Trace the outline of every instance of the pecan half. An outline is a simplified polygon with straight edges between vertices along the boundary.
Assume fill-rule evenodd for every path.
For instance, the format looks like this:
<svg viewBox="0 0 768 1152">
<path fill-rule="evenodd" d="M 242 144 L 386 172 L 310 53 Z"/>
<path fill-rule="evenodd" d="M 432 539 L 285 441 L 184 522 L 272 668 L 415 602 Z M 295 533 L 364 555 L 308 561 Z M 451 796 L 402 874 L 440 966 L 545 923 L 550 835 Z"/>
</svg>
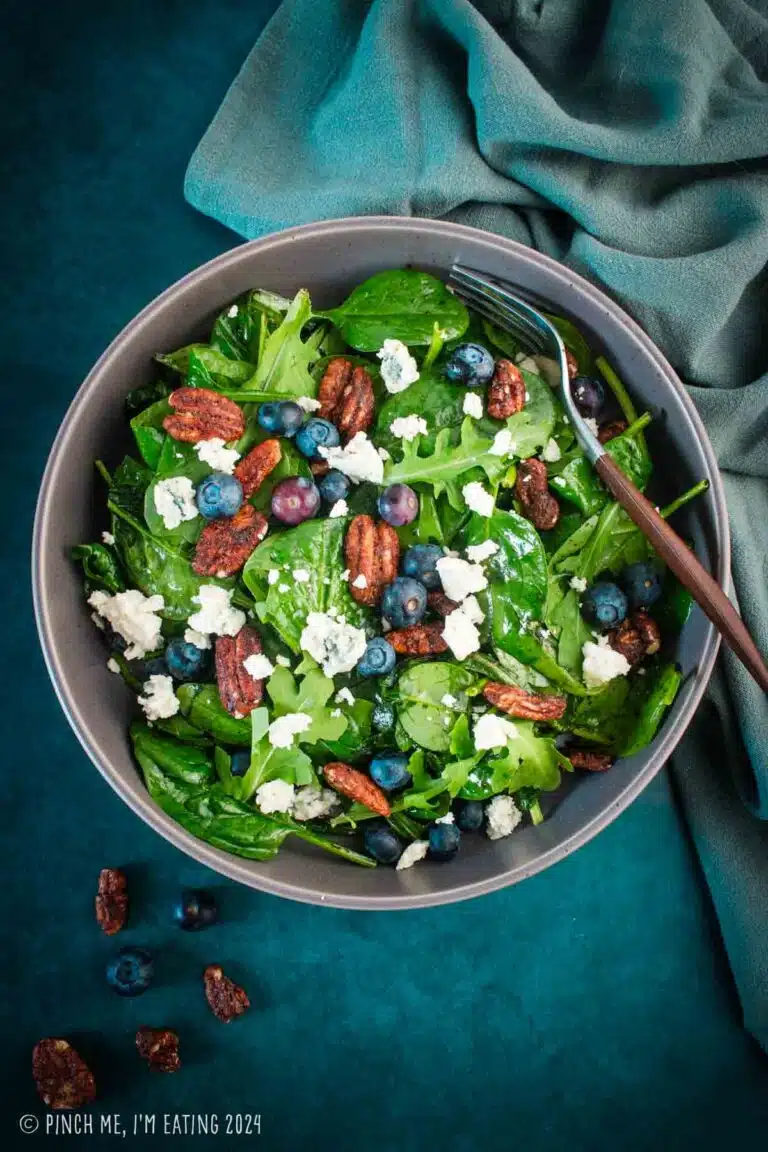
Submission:
<svg viewBox="0 0 768 1152">
<path fill-rule="evenodd" d="M 433 591 L 428 593 L 427 600 L 428 607 L 438 615 L 444 618 L 460 606 L 458 603 L 452 600 L 443 591 Z"/>
<path fill-rule="evenodd" d="M 399 539 L 394 528 L 383 521 L 375 522 L 370 516 L 363 514 L 353 517 L 346 534 L 344 548 L 346 565 L 349 570 L 349 581 L 350 593 L 357 602 L 369 606 L 375 605 L 379 599 L 385 586 L 393 581 L 397 575 L 400 553 Z M 364 588 L 354 587 L 354 581 L 362 575 L 367 583 Z"/>
<path fill-rule="evenodd" d="M 268 519 L 247 502 L 233 517 L 214 520 L 206 523 L 198 539 L 191 567 L 197 574 L 222 578 L 233 575 L 241 569 L 256 547 L 266 535 L 268 530 Z"/>
<path fill-rule="evenodd" d="M 219 438 L 225 441 L 237 440 L 243 435 L 245 428 L 245 418 L 243 412 L 235 402 L 209 389 L 184 386 L 171 393 L 167 401 L 175 411 L 164 419 L 163 426 L 171 437 L 182 442 L 195 444 L 204 439 Z"/>
<path fill-rule="evenodd" d="M 136 1034 L 136 1045 L 140 1056 L 147 1060 L 151 1069 L 163 1072 L 173 1072 L 178 1071 L 181 1065 L 179 1054 L 179 1038 L 175 1032 L 165 1029 L 157 1029 L 141 1027 Z"/>
<path fill-rule="evenodd" d="M 389 816 L 391 811 L 390 804 L 384 792 L 365 773 L 342 762 L 331 762 L 322 769 L 328 784 L 336 791 L 356 802 L 360 803 L 382 816 Z"/>
<path fill-rule="evenodd" d="M 38 1092 L 45 1104 L 54 1109 L 67 1109 L 80 1107 L 93 1101 L 96 1095 L 96 1087 L 93 1074 L 75 1049 L 65 1039 L 45 1038 L 38 1042 L 32 1050 L 32 1072 Z"/>
<path fill-rule="evenodd" d="M 246 670 L 244 662 L 249 656 L 260 654 L 262 650 L 261 640 L 257 632 L 246 624 L 235 637 L 219 636 L 216 641 L 215 650 L 215 663 L 219 695 L 222 705 L 230 714 L 240 718 L 251 713 L 260 703 L 263 695 L 264 679 L 255 679 Z"/>
<path fill-rule="evenodd" d="M 330 469 L 330 466 L 327 460 L 313 460 L 309 462 L 310 471 L 314 477 L 321 477 L 327 474 Z"/>
<path fill-rule="evenodd" d="M 366 431 L 372 422 L 375 404 L 373 385 L 370 375 L 360 366 L 354 366 L 344 358 L 336 358 L 330 362 L 320 384 L 318 398 L 321 404 L 318 415 L 336 425 L 345 443 L 360 431 Z"/>
<path fill-rule="evenodd" d="M 601 444 L 604 444 L 616 437 L 622 434 L 627 430 L 628 426 L 626 420 L 619 420 L 613 421 L 600 425 L 598 432 L 598 439 Z"/>
<path fill-rule="evenodd" d="M 655 620 L 644 610 L 638 609 L 609 634 L 610 646 L 625 657 L 630 665 L 636 665 L 646 656 L 656 654 L 661 646 L 661 635 L 659 627 Z"/>
<path fill-rule="evenodd" d="M 447 651 L 449 647 L 442 634 L 444 627 L 443 621 L 414 625 L 404 628 L 391 631 L 386 635 L 386 639 L 398 654 L 412 656 L 423 656 L 441 654 Z"/>
<path fill-rule="evenodd" d="M 116 934 L 126 923 L 128 911 L 127 883 L 125 875 L 118 869 L 105 868 L 99 873 L 98 889 L 95 901 L 95 909 L 97 922 L 105 934 L 110 935 Z"/>
<path fill-rule="evenodd" d="M 526 387 L 521 372 L 510 360 L 501 359 L 496 362 L 495 372 L 487 392 L 487 410 L 489 415 L 496 419 L 503 420 L 521 411 L 525 404 Z"/>
<path fill-rule="evenodd" d="M 520 462 L 515 483 L 515 493 L 522 507 L 523 515 L 532 522 L 539 531 L 551 530 L 557 524 L 560 514 L 559 503 L 549 490 L 546 465 L 534 456 Z"/>
<path fill-rule="evenodd" d="M 257 445 L 244 457 L 239 461 L 234 470 L 234 475 L 241 483 L 245 500 L 259 489 L 264 480 L 274 469 L 281 460 L 281 447 L 278 439 L 268 439 Z"/>
<path fill-rule="evenodd" d="M 561 719 L 566 709 L 567 701 L 565 697 L 528 692 L 518 687 L 490 681 L 484 686 L 483 693 L 486 700 L 501 711 L 517 718 L 544 721 Z"/>
<path fill-rule="evenodd" d="M 610 768 L 614 761 L 610 754 L 586 749 L 574 748 L 565 753 L 570 760 L 574 768 L 580 769 L 592 772 L 601 772 Z"/>
<path fill-rule="evenodd" d="M 566 348 L 565 351 L 569 377 L 572 380 L 578 376 L 579 372 L 578 363 L 574 355 L 570 350 Z"/>
<path fill-rule="evenodd" d="M 222 1022 L 229 1022 L 244 1013 L 250 1006 L 250 1001 L 244 989 L 225 976 L 221 967 L 216 965 L 210 965 L 205 969 L 203 977 L 205 994 L 209 1005 L 215 1016 Z"/>
<path fill-rule="evenodd" d="M 659 626 L 655 620 L 643 609 L 637 609 L 632 615 L 632 619 L 644 645 L 644 654 L 648 656 L 656 654 L 661 648 L 661 634 Z"/>
</svg>

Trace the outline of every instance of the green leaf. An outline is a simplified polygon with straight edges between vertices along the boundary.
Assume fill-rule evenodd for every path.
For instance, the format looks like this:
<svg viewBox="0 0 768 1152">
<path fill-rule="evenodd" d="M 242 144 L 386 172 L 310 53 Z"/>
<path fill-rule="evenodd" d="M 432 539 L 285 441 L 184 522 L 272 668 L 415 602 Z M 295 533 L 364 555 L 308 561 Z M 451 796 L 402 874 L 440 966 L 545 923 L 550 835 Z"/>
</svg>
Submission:
<svg viewBox="0 0 768 1152">
<path fill-rule="evenodd" d="M 630 756 L 646 747 L 655 737 L 669 707 L 674 702 L 682 680 L 682 672 L 673 664 L 662 664 L 657 666 L 648 666 L 644 677 L 634 677 L 635 699 L 635 709 L 631 722 L 627 724 L 625 733 L 618 750 L 620 756 Z"/>
<path fill-rule="evenodd" d="M 430 345 L 436 324 L 446 341 L 462 335 L 469 323 L 469 315 L 464 305 L 450 292 L 442 281 L 426 273 L 411 269 L 381 271 L 354 288 L 343 304 L 333 310 L 318 314 L 332 321 L 340 330 L 347 343 L 358 350 L 374 352 L 381 348 L 385 339 L 397 339 L 408 345 Z"/>
<path fill-rule="evenodd" d="M 183 684 L 177 690 L 176 694 L 180 701 L 182 715 L 196 728 L 211 735 L 216 740 L 224 744 L 248 747 L 251 742 L 251 723 L 249 717 L 239 719 L 231 715 L 221 704 L 216 684 L 201 685 Z"/>
<path fill-rule="evenodd" d="M 137 387 L 128 392 L 124 402 L 125 415 L 130 419 L 155 403 L 167 398 L 173 388 L 163 379 L 154 379 L 148 383 Z"/>
<path fill-rule="evenodd" d="M 255 373 L 248 383 L 250 389 L 261 392 L 275 392 L 286 396 L 315 397 L 317 386 L 310 372 L 310 368 L 320 355 L 318 346 L 322 338 L 322 330 L 316 332 L 305 341 L 301 337 L 302 329 L 311 316 L 311 305 L 309 294 L 301 289 L 291 303 L 279 327 L 268 336 Z"/>
<path fill-rule="evenodd" d="M 509 740 L 503 755 L 490 758 L 471 770 L 459 794 L 464 799 L 484 799 L 503 792 L 510 793 L 525 787 L 533 787 L 550 792 L 559 786 L 561 777 L 560 767 L 571 767 L 558 751 L 553 738 L 536 736 L 533 722 L 515 721 L 517 735 Z"/>
<path fill-rule="evenodd" d="M 427 770 L 423 751 L 418 751 L 409 759 L 408 768 L 413 782 L 410 788 L 399 797 L 394 807 L 396 811 L 416 812 L 423 811 L 433 818 L 446 811 L 449 805 L 442 805 L 439 813 L 436 809 L 435 801 L 446 794 L 451 798 L 460 793 L 477 762 L 477 755 L 445 764 L 438 776 L 431 776 Z"/>
<path fill-rule="evenodd" d="M 278 666 L 272 674 L 267 684 L 267 691 L 273 703 L 273 718 L 290 713 L 304 713 L 312 717 L 311 727 L 297 737 L 297 743 L 313 744 L 320 740 L 338 740 L 346 730 L 348 722 L 344 715 L 334 716 L 327 704 L 334 691 L 333 681 L 318 668 L 311 669 L 297 682 L 292 672 L 283 666 Z"/>
<path fill-rule="evenodd" d="M 551 436 L 555 425 L 556 411 L 551 389 L 538 375 L 520 370 L 525 382 L 528 398 L 523 409 L 506 420 L 505 425 L 510 432 L 515 445 L 514 456 L 520 459 L 526 459 L 533 455 L 545 445 Z"/>
<path fill-rule="evenodd" d="M 435 752 L 446 752 L 450 749 L 451 731 L 459 713 L 469 708 L 466 692 L 474 683 L 475 676 L 460 665 L 448 662 L 431 662 L 408 665 L 398 679 L 395 698 L 398 722 L 413 743 Z M 446 694 L 456 697 L 457 704 L 448 708 L 442 701 Z"/>
<path fill-rule="evenodd" d="M 414 414 L 424 417 L 429 433 L 421 439 L 421 452 L 433 452 L 438 431 L 445 428 L 459 428 L 464 418 L 463 407 L 464 398 L 469 390 L 449 382 L 441 371 L 433 368 L 421 372 L 420 378 L 403 391 L 387 397 L 379 408 L 373 436 L 377 445 L 399 455 L 404 441 L 391 435 L 390 426 L 395 419 Z"/>
<path fill-rule="evenodd" d="M 172 411 L 167 399 L 161 399 L 150 405 L 131 419 L 130 424 L 139 452 L 146 464 L 152 469 L 156 469 L 165 443 L 168 438 L 163 426 L 163 421 Z"/>
<path fill-rule="evenodd" d="M 100 543 L 76 545 L 71 550 L 71 557 L 82 565 L 85 579 L 84 584 L 86 596 L 95 590 L 102 590 L 112 594 L 125 590 L 125 580 L 116 556 L 110 547 Z"/>
<path fill-rule="evenodd" d="M 341 702 L 337 705 L 347 722 L 347 728 L 338 739 L 319 740 L 310 754 L 320 757 L 323 761 L 338 760 L 353 764 L 370 755 L 373 749 L 372 719 L 374 706 L 369 700 L 357 696 L 353 705 Z"/>
<path fill-rule="evenodd" d="M 559 333 L 567 349 L 571 351 L 578 364 L 579 375 L 590 375 L 594 365 L 594 356 L 586 340 L 580 330 L 571 321 L 564 317 L 548 313 L 544 313 Z"/>
<path fill-rule="evenodd" d="M 437 496 L 446 491 L 454 508 L 465 508 L 458 481 L 463 476 L 467 481 L 466 473 L 474 469 L 482 469 L 489 481 L 494 484 L 501 478 L 507 466 L 504 460 L 490 451 L 493 441 L 477 432 L 474 421 L 468 416 L 461 426 L 460 443 L 454 443 L 450 429 L 444 428 L 437 435 L 433 452 L 425 456 L 419 455 L 420 437 L 404 444 L 403 459 L 399 462 L 386 464 L 384 474 L 384 484 L 404 483 L 409 484 L 429 484 Z"/>
<path fill-rule="evenodd" d="M 178 373 L 186 379 L 196 369 L 203 369 L 201 376 L 207 375 L 208 379 L 197 379 L 193 382 L 194 386 L 203 386 L 216 387 L 217 382 L 228 382 L 235 385 L 243 383 L 251 378 L 256 370 L 255 365 L 240 357 L 232 358 L 220 348 L 205 344 L 197 343 L 186 346 L 168 354 L 160 354 L 155 356 L 156 361 Z"/>
<path fill-rule="evenodd" d="M 212 472 L 210 465 L 201 460 L 192 445 L 167 436 L 164 442 L 156 464 L 155 474 L 148 485 L 144 499 L 144 519 L 149 530 L 153 536 L 184 554 L 189 550 L 187 546 L 196 542 L 205 522 L 200 515 L 183 522 L 173 529 L 167 528 L 163 519 L 157 511 L 154 498 L 155 490 L 159 483 L 172 477 L 181 476 L 187 478 L 195 485 Z"/>
<path fill-rule="evenodd" d="M 490 539 L 498 544 L 499 549 L 485 565 L 490 590 L 480 596 L 489 601 L 493 637 L 503 634 L 507 626 L 504 620 L 508 607 L 514 611 L 516 620 L 521 616 L 537 620 L 542 616 L 548 586 L 547 559 L 540 537 L 531 522 L 514 512 L 497 509 L 489 519 L 473 515 L 464 533 L 466 545 L 479 545 Z"/>
<path fill-rule="evenodd" d="M 125 457 L 114 473 L 109 488 L 109 504 L 116 510 L 140 522 L 143 515 L 145 493 L 153 475 L 150 470 L 130 457 Z"/>
<path fill-rule="evenodd" d="M 231 787 L 233 794 L 243 801 L 250 800 L 261 785 L 271 780 L 280 779 L 292 785 L 307 785 L 315 780 L 314 770 L 308 756 L 295 744 L 287 748 L 278 748 L 271 744 L 267 735 L 269 715 L 265 707 L 253 711 L 250 718 L 252 729 L 250 766 L 244 776 L 234 781 Z"/>
</svg>

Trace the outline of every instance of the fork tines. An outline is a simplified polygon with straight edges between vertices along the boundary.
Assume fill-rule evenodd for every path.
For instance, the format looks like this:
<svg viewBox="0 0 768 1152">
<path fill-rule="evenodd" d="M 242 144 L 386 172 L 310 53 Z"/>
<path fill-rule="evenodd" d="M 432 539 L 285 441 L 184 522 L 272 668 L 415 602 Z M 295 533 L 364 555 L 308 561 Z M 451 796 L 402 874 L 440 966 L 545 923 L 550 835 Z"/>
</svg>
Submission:
<svg viewBox="0 0 768 1152">
<path fill-rule="evenodd" d="M 531 350 L 540 353 L 547 352 L 548 342 L 545 335 L 538 326 L 534 311 L 524 299 L 512 293 L 500 283 L 485 275 L 459 265 L 454 265 L 447 284 L 455 294 L 479 313 L 502 329 L 509 331 Z"/>
</svg>

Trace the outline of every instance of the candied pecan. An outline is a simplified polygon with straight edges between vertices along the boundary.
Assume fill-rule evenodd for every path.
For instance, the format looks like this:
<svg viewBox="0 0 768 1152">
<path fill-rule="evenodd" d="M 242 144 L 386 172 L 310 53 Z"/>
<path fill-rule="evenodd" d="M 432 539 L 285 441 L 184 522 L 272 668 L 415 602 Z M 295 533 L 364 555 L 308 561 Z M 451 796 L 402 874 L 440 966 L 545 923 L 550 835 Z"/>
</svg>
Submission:
<svg viewBox="0 0 768 1152">
<path fill-rule="evenodd" d="M 458 603 L 452 600 L 443 591 L 433 591 L 428 593 L 427 600 L 428 607 L 438 615 L 444 618 L 459 607 Z"/>
<path fill-rule="evenodd" d="M 550 530 L 558 523 L 560 512 L 559 503 L 549 490 L 546 465 L 534 456 L 520 462 L 515 483 L 515 492 L 522 507 L 523 515 L 531 521 L 539 531 Z"/>
<path fill-rule="evenodd" d="M 487 392 L 487 410 L 489 415 L 496 419 L 503 420 L 521 411 L 524 407 L 526 390 L 525 385 L 521 372 L 510 360 L 501 359 L 496 362 L 495 372 Z"/>
<path fill-rule="evenodd" d="M 320 405 L 317 415 L 321 418 L 331 420 L 344 389 L 351 380 L 353 372 L 353 364 L 340 356 L 330 361 L 319 385 L 318 398 Z"/>
<path fill-rule="evenodd" d="M 374 522 L 370 516 L 361 514 L 353 518 L 346 533 L 344 548 L 346 565 L 349 571 L 350 593 L 357 602 L 369 606 L 375 605 L 379 599 L 385 586 L 393 581 L 397 575 L 400 552 L 399 540 L 394 527 L 382 521 Z M 363 588 L 355 587 L 354 582 L 361 574 L 367 582 Z"/>
<path fill-rule="evenodd" d="M 418 656 L 436 655 L 448 651 L 448 645 L 442 634 L 444 627 L 443 621 L 414 625 L 404 628 L 391 631 L 386 635 L 386 639 L 399 655 Z"/>
<path fill-rule="evenodd" d="M 661 646 L 661 634 L 659 626 L 653 618 L 643 609 L 636 609 L 632 615 L 632 620 L 641 638 L 644 648 L 644 655 L 648 656 L 656 654 Z"/>
<path fill-rule="evenodd" d="M 633 666 L 641 660 L 645 653 L 644 644 L 638 630 L 630 618 L 627 618 L 615 629 L 609 635 L 609 643 L 611 647 L 625 657 L 629 664 Z"/>
<path fill-rule="evenodd" d="M 194 444 L 206 439 L 219 438 L 225 441 L 237 440 L 243 435 L 245 428 L 245 418 L 243 412 L 235 402 L 210 389 L 184 386 L 169 394 L 168 402 L 175 412 L 164 419 L 163 427 L 173 439 Z"/>
<path fill-rule="evenodd" d="M 222 705 L 230 714 L 241 718 L 254 710 L 261 703 L 264 683 L 263 679 L 256 679 L 249 674 L 244 663 L 247 658 L 262 653 L 261 641 L 257 632 L 246 624 L 235 637 L 219 636 L 216 641 L 215 650 L 215 664 L 219 695 Z"/>
<path fill-rule="evenodd" d="M 54 1109 L 67 1109 L 80 1107 L 93 1101 L 96 1095 L 95 1080 L 90 1070 L 74 1048 L 65 1039 L 45 1038 L 38 1042 L 32 1050 L 32 1072 L 38 1092 L 45 1104 Z"/>
<path fill-rule="evenodd" d="M 257 445 L 244 457 L 237 464 L 234 470 L 234 475 L 242 484 L 244 498 L 247 499 L 258 490 L 266 477 L 271 473 L 281 460 L 281 447 L 278 439 L 268 439 Z"/>
<path fill-rule="evenodd" d="M 574 355 L 570 350 L 566 348 L 565 351 L 566 360 L 568 369 L 569 379 L 573 380 L 578 376 L 579 372 L 578 363 Z"/>
<path fill-rule="evenodd" d="M 127 883 L 125 875 L 118 869 L 105 868 L 99 873 L 98 889 L 95 901 L 95 909 L 97 922 L 106 935 L 112 935 L 118 932 L 126 923 L 128 911 Z"/>
<path fill-rule="evenodd" d="M 205 994 L 209 1005 L 215 1016 L 223 1022 L 229 1022 L 244 1013 L 250 1006 L 250 1002 L 245 990 L 223 974 L 222 968 L 217 965 L 210 965 L 205 969 L 203 977 Z"/>
<path fill-rule="evenodd" d="M 256 547 L 266 535 L 268 530 L 268 519 L 247 502 L 233 517 L 225 517 L 207 522 L 198 539 L 191 567 L 197 574 L 222 578 L 233 575 L 241 569 Z"/>
<path fill-rule="evenodd" d="M 576 748 L 565 751 L 574 768 L 580 769 L 592 772 L 601 772 L 610 768 L 614 761 L 610 754 L 582 748 Z"/>
<path fill-rule="evenodd" d="M 327 474 L 330 469 L 330 466 L 327 460 L 321 460 L 313 460 L 309 462 L 310 471 L 314 477 L 321 477 Z"/>
<path fill-rule="evenodd" d="M 164 1072 L 177 1072 L 181 1065 L 179 1054 L 179 1039 L 177 1034 L 170 1030 L 141 1027 L 136 1034 L 136 1045 L 140 1056 L 147 1060 L 150 1068 Z"/>
<path fill-rule="evenodd" d="M 627 421 L 619 419 L 600 425 L 598 431 L 598 439 L 601 444 L 605 444 L 616 437 L 622 434 L 627 430 L 628 426 Z"/>
<path fill-rule="evenodd" d="M 566 709 L 567 698 L 552 694 L 548 695 L 530 692 L 518 687 L 490 681 L 484 686 L 483 693 L 486 700 L 500 710 L 516 718 L 543 721 L 561 719 Z"/>
<path fill-rule="evenodd" d="M 390 816 L 391 809 L 388 799 L 380 787 L 363 772 L 342 762 L 331 762 L 322 769 L 326 780 L 333 789 L 356 802 L 360 803 L 382 816 Z"/>
<path fill-rule="evenodd" d="M 372 422 L 375 404 L 374 392 L 371 377 L 362 366 L 354 366 L 342 357 L 330 362 L 321 382 L 319 392 L 320 408 L 318 414 L 336 425 L 345 443 L 360 431 L 366 431 Z"/>
</svg>

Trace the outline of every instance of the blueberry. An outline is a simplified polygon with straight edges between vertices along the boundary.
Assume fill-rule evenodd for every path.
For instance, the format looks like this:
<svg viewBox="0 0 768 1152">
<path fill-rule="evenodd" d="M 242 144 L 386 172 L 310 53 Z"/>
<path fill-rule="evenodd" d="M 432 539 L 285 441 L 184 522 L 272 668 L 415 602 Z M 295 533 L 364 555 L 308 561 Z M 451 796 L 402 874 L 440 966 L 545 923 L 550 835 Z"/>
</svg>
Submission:
<svg viewBox="0 0 768 1152">
<path fill-rule="evenodd" d="M 485 811 L 484 806 L 481 802 L 472 800 L 465 800 L 463 801 L 458 801 L 456 807 L 456 823 L 459 829 L 466 832 L 475 831 L 481 828 L 483 824 Z"/>
<path fill-rule="evenodd" d="M 297 476 L 287 478 L 276 485 L 271 496 L 271 510 L 276 519 L 287 525 L 294 526 L 313 517 L 320 507 L 320 493 L 314 482 L 306 477 Z"/>
<path fill-rule="evenodd" d="M 123 996 L 136 996 L 146 991 L 152 980 L 154 967 L 151 955 L 144 949 L 133 947 L 125 947 L 118 952 L 109 963 L 106 970 L 107 981 L 116 992 Z"/>
<path fill-rule="evenodd" d="M 135 672 L 137 679 L 140 679 L 142 683 L 146 683 L 152 675 L 168 675 L 169 670 L 166 662 L 164 656 L 158 656 L 131 664 L 131 670 Z"/>
<path fill-rule="evenodd" d="M 357 665 L 357 672 L 364 677 L 370 677 L 387 675 L 394 668 L 396 661 L 396 654 L 393 648 L 385 639 L 378 637 L 368 642 L 364 653 Z"/>
<path fill-rule="evenodd" d="M 107 620 L 103 620 L 103 635 L 110 651 L 121 653 L 125 652 L 128 646 L 128 642 L 121 634 L 117 632 Z"/>
<path fill-rule="evenodd" d="M 427 591 L 423 584 L 410 577 L 398 577 L 385 588 L 381 602 L 381 614 L 394 628 L 403 628 L 419 622 L 425 614 L 427 603 Z"/>
<path fill-rule="evenodd" d="M 581 603 L 581 612 L 584 619 L 590 624 L 602 631 L 606 632 L 618 626 L 626 617 L 628 605 L 626 597 L 620 588 L 613 582 L 603 581 L 592 585 L 583 596 Z"/>
<path fill-rule="evenodd" d="M 465 343 L 457 346 L 449 358 L 445 366 L 445 375 L 451 382 L 464 385 L 468 387 L 480 387 L 488 383 L 494 374 L 495 366 L 493 357 L 489 351 L 481 345 L 474 343 Z"/>
<path fill-rule="evenodd" d="M 443 549 L 437 544 L 417 544 L 408 548 L 403 559 L 402 568 L 404 575 L 418 579 L 429 590 L 435 590 L 440 588 L 440 580 L 436 566 L 438 560 L 442 558 L 444 554 Z"/>
<path fill-rule="evenodd" d="M 258 409 L 257 418 L 258 424 L 268 432 L 279 433 L 281 429 L 280 402 L 265 402 L 260 405 Z"/>
<path fill-rule="evenodd" d="M 202 516 L 208 520 L 234 516 L 242 506 L 243 500 L 243 492 L 241 483 L 235 476 L 222 473 L 214 472 L 203 480 L 198 486 L 196 492 L 196 498 L 197 506 Z"/>
<path fill-rule="evenodd" d="M 587 418 L 595 418 L 602 410 L 605 400 L 605 389 L 603 384 L 599 379 L 585 376 L 578 376 L 571 383 L 571 393 L 575 404 L 581 415 Z"/>
<path fill-rule="evenodd" d="M 390 731 L 394 726 L 395 722 L 395 711 L 391 704 L 380 702 L 375 705 L 372 715 L 372 724 L 373 728 L 380 732 Z"/>
<path fill-rule="evenodd" d="M 349 478 L 343 473 L 336 469 L 331 469 L 320 479 L 318 485 L 322 499 L 329 505 L 346 498 L 349 492 L 351 485 Z"/>
<path fill-rule="evenodd" d="M 251 754 L 249 750 L 239 750 L 232 754 L 230 762 L 230 771 L 232 776 L 241 777 L 245 775 L 250 766 L 251 758 Z"/>
<path fill-rule="evenodd" d="M 174 639 L 168 643 L 165 653 L 165 661 L 168 671 L 173 678 L 180 681 L 192 681 L 197 679 L 204 673 L 208 660 L 208 652 L 182 639 Z"/>
<path fill-rule="evenodd" d="M 183 891 L 173 910 L 174 919 L 181 928 L 187 931 L 197 931 L 208 927 L 215 923 L 218 918 L 218 908 L 215 898 L 211 892 L 201 889 L 188 889 Z"/>
<path fill-rule="evenodd" d="M 419 500 L 415 491 L 406 484 L 393 484 L 386 488 L 380 495 L 377 502 L 378 513 L 384 521 L 395 527 L 405 526 L 415 520 L 419 512 Z"/>
<path fill-rule="evenodd" d="M 458 851 L 461 839 L 461 832 L 455 823 L 436 823 L 429 828 L 429 855 L 433 860 L 442 861 L 447 861 L 453 858 Z"/>
<path fill-rule="evenodd" d="M 280 431 L 285 438 L 293 438 L 303 423 L 305 416 L 303 409 L 296 402 L 290 401 L 280 402 Z"/>
<path fill-rule="evenodd" d="M 364 841 L 365 849 L 372 858 L 383 864 L 394 864 L 399 858 L 402 853 L 403 847 L 398 837 L 386 823 L 373 823 L 366 826 L 364 832 Z"/>
<path fill-rule="evenodd" d="M 335 426 L 328 421 L 317 417 L 312 417 L 303 424 L 296 433 L 295 442 L 298 449 L 309 459 L 316 459 L 320 457 L 319 447 L 333 448 L 339 445 L 340 441 L 339 433 Z"/>
<path fill-rule="evenodd" d="M 661 573 L 657 565 L 651 561 L 643 561 L 628 566 L 622 574 L 622 582 L 632 608 L 648 608 L 657 602 L 662 593 L 662 578 Z"/>
<path fill-rule="evenodd" d="M 412 778 L 407 769 L 408 757 L 400 753 L 390 753 L 376 756 L 371 761 L 369 767 L 369 774 L 376 784 L 386 792 L 393 791 L 407 786 L 412 782 Z"/>
</svg>

